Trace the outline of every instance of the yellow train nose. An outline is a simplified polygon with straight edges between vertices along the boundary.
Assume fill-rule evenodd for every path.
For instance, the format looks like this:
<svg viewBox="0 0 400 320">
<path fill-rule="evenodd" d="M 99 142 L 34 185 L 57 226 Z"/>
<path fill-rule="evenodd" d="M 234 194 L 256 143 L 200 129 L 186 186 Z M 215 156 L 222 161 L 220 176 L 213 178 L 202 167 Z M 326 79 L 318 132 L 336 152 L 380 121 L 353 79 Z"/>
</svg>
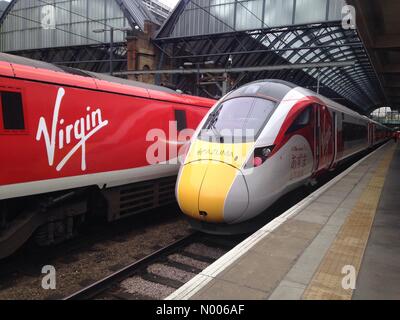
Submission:
<svg viewBox="0 0 400 320">
<path fill-rule="evenodd" d="M 237 178 L 245 184 L 240 171 L 232 166 L 218 161 L 198 161 L 187 164 L 183 167 L 177 188 L 177 196 L 179 204 L 183 212 L 189 216 L 198 220 L 215 223 L 220 223 L 231 219 L 227 218 L 225 204 L 232 190 L 231 190 Z M 247 207 L 248 197 L 247 192 L 247 188 L 240 190 L 246 196 L 243 198 L 241 207 Z"/>
</svg>

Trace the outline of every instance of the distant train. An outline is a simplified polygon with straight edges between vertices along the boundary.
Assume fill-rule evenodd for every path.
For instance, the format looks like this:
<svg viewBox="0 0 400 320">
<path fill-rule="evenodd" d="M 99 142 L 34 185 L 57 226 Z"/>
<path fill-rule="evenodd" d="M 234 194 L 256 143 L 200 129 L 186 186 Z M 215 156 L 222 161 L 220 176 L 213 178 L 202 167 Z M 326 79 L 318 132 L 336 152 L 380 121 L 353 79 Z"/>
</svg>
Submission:
<svg viewBox="0 0 400 320">
<path fill-rule="evenodd" d="M 208 99 L 178 94 L 170 89 L 78 70 L 58 67 L 44 63 L 0 53 L 0 162 L 1 166 L 0 181 L 0 258 L 10 255 L 34 234 L 37 241 L 43 245 L 55 243 L 72 237 L 81 223 L 90 216 L 103 216 L 112 221 L 175 201 L 174 192 L 179 163 L 173 165 L 164 163 L 178 156 L 169 152 L 171 146 L 183 144 L 186 140 L 179 142 L 176 135 L 187 128 L 193 132 L 215 101 Z M 154 141 L 148 141 L 147 133 L 156 128 L 168 133 L 165 139 L 167 153 L 161 159 L 159 165 L 147 162 L 146 151 Z M 177 132 L 170 133 L 170 123 L 175 123 Z"/>
<path fill-rule="evenodd" d="M 279 80 L 266 80 L 248 84 L 228 94 L 211 109 L 198 128 L 192 139 L 192 143 L 178 177 L 176 192 L 178 202 L 182 210 L 190 219 L 192 226 L 196 229 L 211 233 L 237 233 L 244 232 L 251 227 L 251 222 L 283 195 L 301 185 L 314 182 L 320 175 L 360 152 L 390 139 L 393 135 L 390 129 L 312 91 Z"/>
</svg>

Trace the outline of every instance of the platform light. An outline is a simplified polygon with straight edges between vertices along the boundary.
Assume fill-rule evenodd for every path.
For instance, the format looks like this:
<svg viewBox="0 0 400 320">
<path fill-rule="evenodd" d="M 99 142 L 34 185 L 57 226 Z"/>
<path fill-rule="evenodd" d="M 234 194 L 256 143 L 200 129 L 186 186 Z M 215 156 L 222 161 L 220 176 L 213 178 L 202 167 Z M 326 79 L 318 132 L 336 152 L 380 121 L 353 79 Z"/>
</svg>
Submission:
<svg viewBox="0 0 400 320">
<path fill-rule="evenodd" d="M 229 56 L 227 63 L 228 66 L 232 66 L 233 64 L 233 57 L 234 56 L 230 55 Z"/>
</svg>

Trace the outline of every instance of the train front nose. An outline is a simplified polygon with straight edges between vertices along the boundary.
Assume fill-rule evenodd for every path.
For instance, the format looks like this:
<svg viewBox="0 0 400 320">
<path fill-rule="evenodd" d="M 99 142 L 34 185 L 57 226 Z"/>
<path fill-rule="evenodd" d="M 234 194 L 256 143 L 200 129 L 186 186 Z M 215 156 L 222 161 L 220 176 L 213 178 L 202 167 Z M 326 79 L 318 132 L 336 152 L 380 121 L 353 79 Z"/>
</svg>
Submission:
<svg viewBox="0 0 400 320">
<path fill-rule="evenodd" d="M 187 164 L 183 167 L 177 188 L 177 196 L 180 207 L 185 214 L 197 220 L 213 223 L 230 223 L 240 218 L 247 209 L 249 200 L 248 191 L 246 184 L 245 179 L 240 170 L 228 164 L 218 161 L 196 161 Z"/>
</svg>

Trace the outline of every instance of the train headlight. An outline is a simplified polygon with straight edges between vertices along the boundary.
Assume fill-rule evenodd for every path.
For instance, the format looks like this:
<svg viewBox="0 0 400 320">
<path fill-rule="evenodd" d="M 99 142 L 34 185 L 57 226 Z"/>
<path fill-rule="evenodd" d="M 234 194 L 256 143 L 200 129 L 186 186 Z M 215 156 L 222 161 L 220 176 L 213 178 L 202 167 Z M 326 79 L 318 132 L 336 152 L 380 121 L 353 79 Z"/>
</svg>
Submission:
<svg viewBox="0 0 400 320">
<path fill-rule="evenodd" d="M 260 157 L 254 157 L 253 164 L 254 167 L 258 167 L 262 165 L 263 163 L 263 159 Z"/>
<path fill-rule="evenodd" d="M 261 154 L 262 152 L 263 157 L 268 158 L 268 157 L 272 152 L 271 148 L 269 147 L 265 147 L 267 148 L 262 148 Z"/>
<path fill-rule="evenodd" d="M 261 166 L 268 159 L 272 152 L 275 146 L 267 146 L 269 147 L 265 147 L 257 148 L 255 149 L 253 154 L 246 165 L 245 164 L 245 169 L 254 168 Z"/>
</svg>

